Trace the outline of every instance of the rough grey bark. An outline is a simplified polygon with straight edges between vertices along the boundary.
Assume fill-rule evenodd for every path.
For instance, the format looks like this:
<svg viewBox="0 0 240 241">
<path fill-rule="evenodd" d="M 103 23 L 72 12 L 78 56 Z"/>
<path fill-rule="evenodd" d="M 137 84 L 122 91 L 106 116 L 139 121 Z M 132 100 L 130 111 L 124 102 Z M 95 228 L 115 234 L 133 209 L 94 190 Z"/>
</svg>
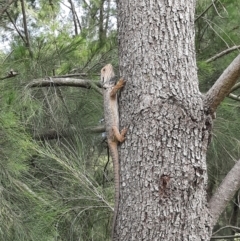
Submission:
<svg viewBox="0 0 240 241">
<path fill-rule="evenodd" d="M 119 213 L 117 218 L 116 229 L 117 240 L 142 240 L 146 241 L 159 240 L 209 240 L 211 235 L 210 220 L 207 207 L 206 194 L 207 175 L 206 168 L 206 152 L 211 130 L 211 116 L 204 112 L 202 96 L 199 91 L 194 46 L 194 16 L 195 0 L 181 0 L 177 1 L 167 0 L 150 1 L 140 0 L 120 0 L 118 4 L 118 21 L 120 65 L 120 75 L 127 79 L 127 83 L 120 102 L 120 112 L 121 126 L 129 126 L 126 140 L 122 145 L 120 154 L 121 160 L 120 174 L 121 178 Z"/>
</svg>

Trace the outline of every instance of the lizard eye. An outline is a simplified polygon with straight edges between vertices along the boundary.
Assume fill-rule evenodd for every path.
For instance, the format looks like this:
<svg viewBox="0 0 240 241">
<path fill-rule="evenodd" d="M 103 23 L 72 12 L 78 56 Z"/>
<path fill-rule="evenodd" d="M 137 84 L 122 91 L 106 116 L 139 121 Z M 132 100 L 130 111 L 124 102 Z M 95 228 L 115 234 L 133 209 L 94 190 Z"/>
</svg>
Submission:
<svg viewBox="0 0 240 241">
<path fill-rule="evenodd" d="M 103 68 L 104 73 L 105 72 L 105 68 Z"/>
</svg>

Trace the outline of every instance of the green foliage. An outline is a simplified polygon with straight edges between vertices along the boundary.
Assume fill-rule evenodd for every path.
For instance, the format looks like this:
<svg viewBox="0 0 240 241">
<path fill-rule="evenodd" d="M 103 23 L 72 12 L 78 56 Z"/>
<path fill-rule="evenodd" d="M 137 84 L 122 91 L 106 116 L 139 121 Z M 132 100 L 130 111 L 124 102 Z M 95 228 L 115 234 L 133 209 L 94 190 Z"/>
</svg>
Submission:
<svg viewBox="0 0 240 241">
<path fill-rule="evenodd" d="M 210 178 L 215 184 L 219 185 L 219 181 L 221 181 L 223 177 L 225 177 L 228 172 L 240 155 L 240 143 L 238 138 L 240 135 L 240 130 L 238 126 L 238 121 L 240 117 L 239 104 L 234 103 L 234 101 L 225 100 L 221 105 L 217 112 L 217 117 L 214 123 L 214 131 L 212 140 L 211 147 L 208 154 L 209 166 L 213 166 L 210 169 Z M 212 172 L 216 172 L 213 175 Z"/>
<path fill-rule="evenodd" d="M 108 240 L 111 223 L 111 216 L 114 196 L 112 166 L 107 165 L 106 146 L 100 133 L 94 133 L 90 131 L 94 126 L 98 126 L 103 114 L 102 96 L 93 89 L 55 86 L 29 89 L 28 84 L 35 79 L 47 78 L 56 76 L 77 75 L 72 78 L 79 78 L 78 74 L 95 82 L 99 79 L 99 72 L 103 65 L 109 62 L 117 64 L 116 30 L 112 29 L 110 14 L 114 14 L 114 8 L 103 1 L 90 1 L 88 7 L 84 1 L 81 6 L 78 1 L 73 1 L 76 11 L 80 7 L 85 10 L 80 19 L 79 34 L 74 34 L 73 20 L 71 10 L 68 14 L 60 1 L 25 1 L 30 42 L 26 43 L 26 31 L 20 24 L 23 18 L 20 2 L 10 7 L 8 11 L 12 18 L 5 22 L 2 26 L 9 37 L 9 50 L 5 49 L 0 53 L 0 77 L 3 78 L 0 83 L 1 92 L 0 99 L 1 146 L 0 151 L 1 176 L 0 227 L 0 240 L 34 241 L 43 240 Z M 19 73 L 16 77 L 4 79 L 11 69 Z M 99 22 L 99 5 L 104 13 L 103 22 Z M 101 25 L 101 30 L 103 34 L 98 34 Z M 16 29 L 21 31 L 21 37 Z"/>
<path fill-rule="evenodd" d="M 0 103 L 1 103 L 0 114 L 0 134 L 1 138 L 0 145 L 1 143 L 0 154 L 0 178 L 1 182 L 0 187 L 0 196 L 1 194 L 0 203 L 0 225 L 1 223 L 0 236 L 0 240 L 21 240 L 17 237 L 23 237 L 23 240 L 28 237 L 27 232 L 28 232 L 22 225 L 23 211 L 25 206 L 28 202 L 27 198 L 23 196 L 21 190 L 18 186 L 18 183 L 29 170 L 27 160 L 35 151 L 35 145 L 30 136 L 26 132 L 23 123 L 21 123 L 19 116 L 14 111 L 14 105 L 16 105 L 18 99 L 17 94 L 14 90 L 4 90 L 4 86 L 1 84 L 0 88 L 2 93 Z"/>
<path fill-rule="evenodd" d="M 196 17 L 196 46 L 198 71 L 200 83 L 200 88 L 205 94 L 235 57 L 238 54 L 238 50 L 232 51 L 222 55 L 219 53 L 233 46 L 240 44 L 239 39 L 240 35 L 238 29 L 239 25 L 238 21 L 239 17 L 239 11 L 240 3 L 228 0 L 216 1 L 201 0 L 197 2 Z M 217 117 L 214 121 L 214 128 L 212 136 L 212 141 L 209 148 L 207 158 L 209 178 L 208 196 L 210 197 L 239 157 L 240 151 L 240 145 L 239 138 L 240 134 L 238 121 L 240 117 L 239 106 L 238 102 L 226 99 L 217 110 Z M 216 230 L 226 225 L 230 224 L 236 226 L 240 219 L 232 217 L 237 216 L 234 206 L 238 205 L 235 200 L 229 204 L 225 212 L 220 219 L 218 224 Z M 225 228 L 215 235 L 231 235 L 236 232 L 230 228 Z M 218 57 L 211 61 L 210 58 L 218 54 Z M 238 89 L 235 94 L 239 93 Z M 206 10 L 210 5 L 210 9 Z"/>
<path fill-rule="evenodd" d="M 26 41 L 26 30 L 22 27 L 23 16 L 19 0 L 8 8 L 9 16 L 5 14 L 0 25 L 4 40 L 8 39 L 9 48 L 0 50 L 0 90 L 0 144 L 0 179 L 0 240 L 34 241 L 69 240 L 109 240 L 109 234 L 113 202 L 112 167 L 108 162 L 105 143 L 101 135 L 89 131 L 95 126 L 99 125 L 99 121 L 102 117 L 102 96 L 93 89 L 55 86 L 29 89 L 27 85 L 35 79 L 61 77 L 74 74 L 74 78 L 83 78 L 92 79 L 95 83 L 99 78 L 99 72 L 102 66 L 110 62 L 117 67 L 117 51 L 115 9 L 115 4 L 103 0 L 73 1 L 78 19 L 74 19 L 71 8 L 64 7 L 62 1 L 28 0 L 25 4 L 30 42 Z M 208 0 L 197 1 L 196 18 L 196 46 L 198 71 L 201 91 L 205 92 L 210 88 L 237 53 L 235 50 L 212 61 L 206 61 L 215 55 L 232 46 L 239 44 L 239 2 L 227 0 L 216 1 L 206 12 L 205 10 L 214 1 Z M 239 103 L 227 100 L 219 108 L 214 125 L 213 139 L 208 153 L 209 197 L 239 157 Z M 231 203 L 219 223 L 220 227 L 231 221 L 234 205 Z M 16 77 L 3 79 L 11 69 L 19 73 Z"/>
<path fill-rule="evenodd" d="M 24 163 L 26 159 L 31 155 L 31 150 L 33 149 L 34 145 L 31 140 L 30 136 L 25 132 L 24 127 L 21 123 L 17 114 L 13 112 L 11 108 L 14 104 L 14 93 L 9 93 L 9 98 L 6 98 L 4 104 L 4 95 L 1 101 L 2 107 L 0 110 L 1 137 L 1 146 L 3 147 L 1 153 L 1 158 L 3 165 L 8 171 L 8 172 L 16 174 L 27 169 L 26 165 Z M 16 150 L 13 152 L 13 148 Z"/>
<path fill-rule="evenodd" d="M 198 61 L 197 63 L 198 69 L 199 83 L 199 87 L 202 92 L 206 92 L 211 86 L 211 84 L 209 82 L 208 78 L 215 73 L 215 70 L 211 63 L 207 63 L 204 61 Z"/>
</svg>

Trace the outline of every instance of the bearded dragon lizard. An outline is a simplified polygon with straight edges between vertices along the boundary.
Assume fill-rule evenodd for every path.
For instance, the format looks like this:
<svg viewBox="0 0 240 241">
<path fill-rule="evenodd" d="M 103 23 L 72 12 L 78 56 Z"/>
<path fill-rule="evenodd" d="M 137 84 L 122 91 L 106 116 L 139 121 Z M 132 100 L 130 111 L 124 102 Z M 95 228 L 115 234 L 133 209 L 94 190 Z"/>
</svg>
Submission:
<svg viewBox="0 0 240 241">
<path fill-rule="evenodd" d="M 125 84 L 126 81 L 122 78 L 116 83 L 115 73 L 111 64 L 107 64 L 106 66 L 102 68 L 101 73 L 101 81 L 103 89 L 104 103 L 105 129 L 106 127 L 107 140 L 110 152 L 113 162 L 114 175 L 115 193 L 115 200 L 113 221 L 112 234 L 112 240 L 114 240 L 114 233 L 116 222 L 118 212 L 119 200 L 119 192 L 120 188 L 119 185 L 120 181 L 119 172 L 119 157 L 117 148 L 118 144 L 125 140 L 125 135 L 128 129 L 124 128 L 120 133 L 119 130 L 119 119 L 118 106 L 117 91 L 121 89 Z"/>
</svg>

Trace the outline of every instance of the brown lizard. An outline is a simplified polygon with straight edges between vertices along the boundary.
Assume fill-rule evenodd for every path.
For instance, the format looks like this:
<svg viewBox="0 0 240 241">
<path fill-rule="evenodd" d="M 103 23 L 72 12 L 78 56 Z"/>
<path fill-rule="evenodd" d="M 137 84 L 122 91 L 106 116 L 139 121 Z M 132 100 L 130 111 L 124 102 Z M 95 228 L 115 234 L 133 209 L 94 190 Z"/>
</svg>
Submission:
<svg viewBox="0 0 240 241">
<path fill-rule="evenodd" d="M 117 91 L 121 89 L 125 84 L 126 81 L 122 78 L 116 83 L 115 73 L 111 64 L 107 64 L 106 66 L 102 68 L 101 73 L 101 81 L 103 89 L 104 103 L 104 111 L 105 125 L 107 137 L 107 140 L 110 152 L 113 162 L 114 175 L 115 195 L 115 200 L 113 221 L 112 232 L 112 240 L 114 240 L 114 233 L 116 222 L 118 212 L 119 200 L 120 179 L 119 174 L 119 157 L 117 148 L 118 144 L 125 140 L 125 135 L 128 129 L 124 128 L 120 133 L 119 130 L 119 119 L 118 106 Z"/>
</svg>

